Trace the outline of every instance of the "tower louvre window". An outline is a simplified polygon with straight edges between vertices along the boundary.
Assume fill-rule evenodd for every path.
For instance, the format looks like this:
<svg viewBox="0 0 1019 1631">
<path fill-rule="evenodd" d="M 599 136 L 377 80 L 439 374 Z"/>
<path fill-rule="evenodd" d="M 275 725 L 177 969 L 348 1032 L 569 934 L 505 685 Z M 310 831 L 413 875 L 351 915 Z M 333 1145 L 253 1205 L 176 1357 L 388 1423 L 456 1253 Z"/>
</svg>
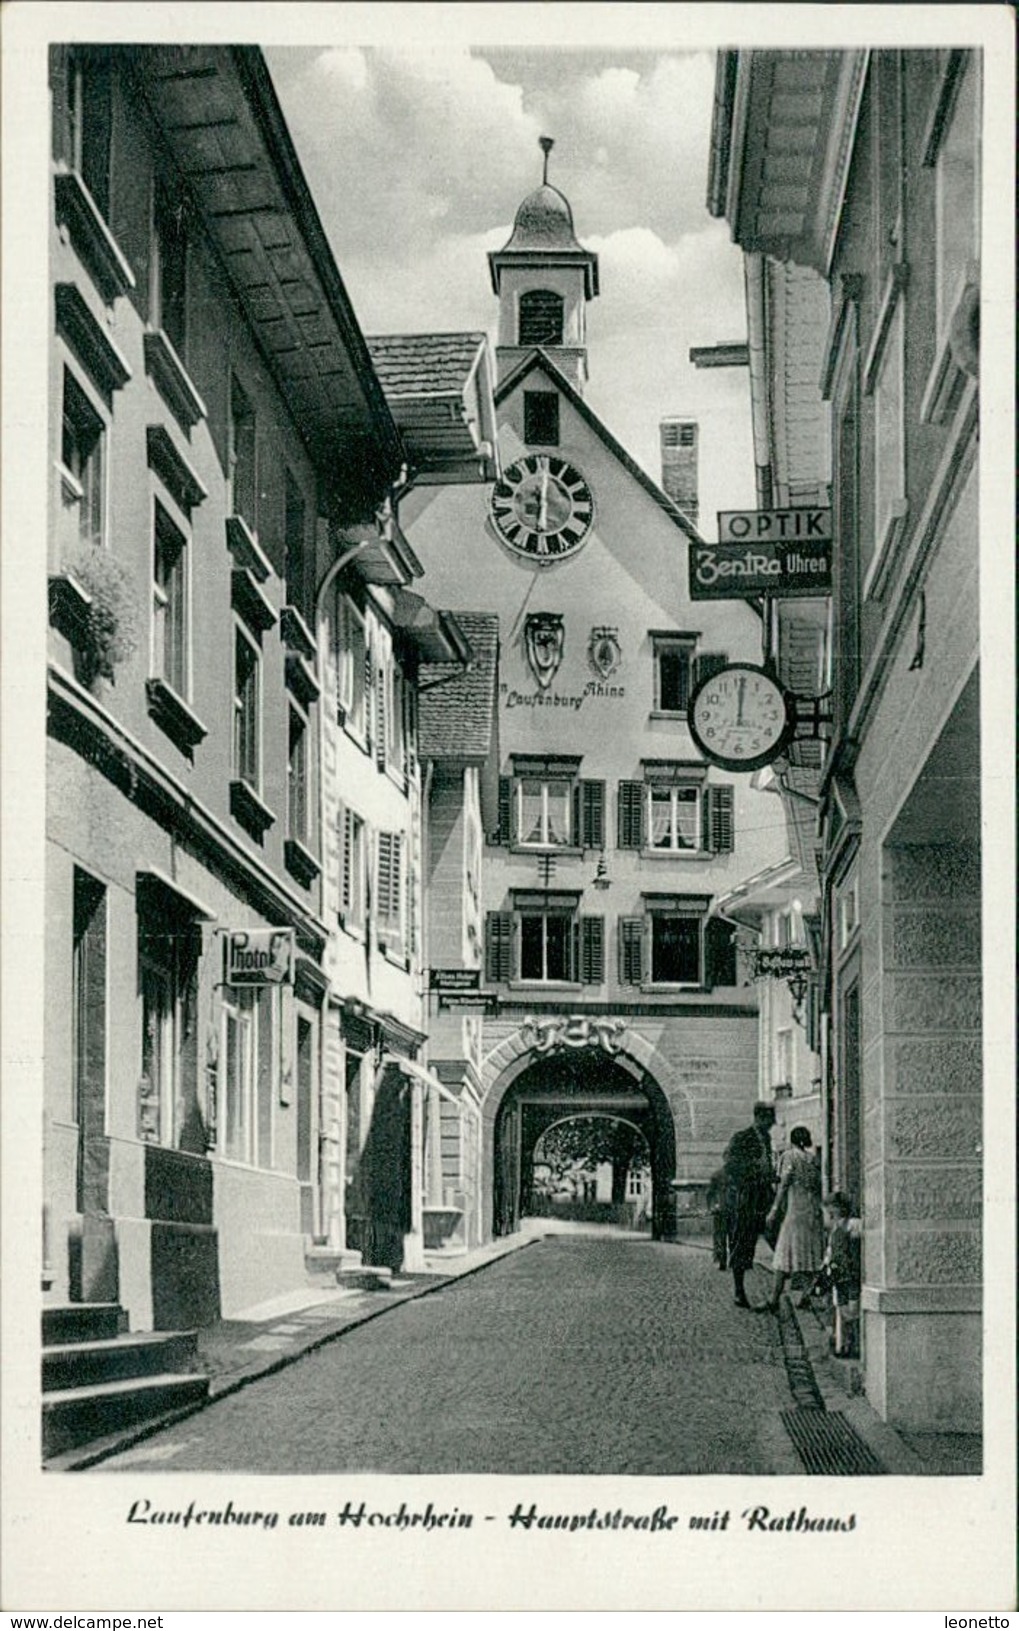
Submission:
<svg viewBox="0 0 1019 1631">
<path fill-rule="evenodd" d="M 525 293 L 520 298 L 519 315 L 518 344 L 528 346 L 561 345 L 563 341 L 563 298 L 552 290 L 533 290 Z"/>
</svg>

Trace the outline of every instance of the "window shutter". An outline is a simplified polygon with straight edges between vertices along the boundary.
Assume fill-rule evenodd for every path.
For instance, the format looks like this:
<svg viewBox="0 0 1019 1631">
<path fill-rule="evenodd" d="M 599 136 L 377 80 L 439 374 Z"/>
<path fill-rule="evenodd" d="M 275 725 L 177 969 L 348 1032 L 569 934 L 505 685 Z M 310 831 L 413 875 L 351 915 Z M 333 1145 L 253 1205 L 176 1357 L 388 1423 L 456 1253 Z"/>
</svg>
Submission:
<svg viewBox="0 0 1019 1631">
<path fill-rule="evenodd" d="M 579 841 L 583 847 L 601 850 L 605 845 L 605 826 L 604 817 L 605 785 L 603 781 L 584 780 L 580 783 L 582 798 L 582 819 Z"/>
<path fill-rule="evenodd" d="M 640 985 L 642 978 L 642 952 L 644 923 L 641 917 L 619 917 L 618 925 L 619 980 L 622 985 Z"/>
<path fill-rule="evenodd" d="M 617 847 L 638 849 L 642 847 L 643 837 L 644 786 L 642 782 L 622 781 L 618 784 Z"/>
<path fill-rule="evenodd" d="M 379 769 L 384 771 L 386 764 L 388 720 L 387 721 L 385 670 L 380 666 L 375 672 L 375 744 L 376 762 Z"/>
<path fill-rule="evenodd" d="M 734 789 L 731 784 L 709 785 L 705 790 L 703 809 L 704 847 L 714 853 L 731 853 L 734 848 Z"/>
<path fill-rule="evenodd" d="M 393 855 L 392 851 L 393 841 L 392 835 L 386 832 L 378 832 L 376 844 L 376 911 L 379 918 L 390 918 L 391 912 L 392 868 Z"/>
<path fill-rule="evenodd" d="M 350 808 L 340 804 L 338 815 L 338 833 L 340 850 L 339 907 L 339 915 L 341 919 L 352 913 L 356 904 L 354 870 L 354 818 Z"/>
<path fill-rule="evenodd" d="M 604 919 L 600 916 L 585 916 L 580 919 L 581 939 L 580 980 L 585 984 L 601 985 L 604 981 Z"/>
<path fill-rule="evenodd" d="M 728 665 L 728 653 L 712 652 L 704 652 L 696 655 L 694 663 L 694 686 L 698 685 Z"/>
<path fill-rule="evenodd" d="M 509 845 L 511 836 L 511 808 L 512 780 L 504 777 L 499 779 L 498 810 L 498 825 L 494 841 L 499 844 Z"/>
<path fill-rule="evenodd" d="M 512 914 L 501 912 L 488 912 L 486 916 L 486 980 L 491 984 L 507 983 L 511 976 L 511 950 Z"/>
<path fill-rule="evenodd" d="M 364 688 L 365 692 L 364 709 L 364 734 L 368 751 L 372 752 L 372 747 L 374 727 L 374 668 L 370 652 L 366 644 L 364 651 Z"/>
<path fill-rule="evenodd" d="M 719 986 L 732 986 L 736 984 L 736 951 L 733 926 L 716 916 L 707 920 L 704 937 L 706 974 L 705 983 L 708 987 Z"/>
</svg>

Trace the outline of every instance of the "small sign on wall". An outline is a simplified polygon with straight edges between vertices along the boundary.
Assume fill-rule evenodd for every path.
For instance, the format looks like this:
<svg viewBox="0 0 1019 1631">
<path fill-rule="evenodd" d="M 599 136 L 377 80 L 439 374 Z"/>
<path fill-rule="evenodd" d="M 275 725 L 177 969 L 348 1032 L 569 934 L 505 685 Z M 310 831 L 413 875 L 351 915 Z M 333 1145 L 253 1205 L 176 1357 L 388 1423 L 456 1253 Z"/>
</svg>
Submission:
<svg viewBox="0 0 1019 1631">
<path fill-rule="evenodd" d="M 250 929 L 223 932 L 224 954 L 224 983 L 234 986 L 272 986 L 292 983 L 295 957 L 295 935 L 293 929 Z"/>
</svg>

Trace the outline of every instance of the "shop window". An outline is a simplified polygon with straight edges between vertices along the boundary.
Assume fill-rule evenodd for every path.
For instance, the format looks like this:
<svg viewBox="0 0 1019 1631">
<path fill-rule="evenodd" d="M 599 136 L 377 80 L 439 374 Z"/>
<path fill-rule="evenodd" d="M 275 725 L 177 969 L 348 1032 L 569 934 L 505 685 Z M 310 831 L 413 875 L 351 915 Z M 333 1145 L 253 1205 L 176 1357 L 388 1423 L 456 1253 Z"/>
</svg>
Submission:
<svg viewBox="0 0 1019 1631">
<path fill-rule="evenodd" d="M 348 597 L 338 592 L 336 597 L 335 624 L 337 687 L 337 707 L 339 720 L 358 741 L 364 743 L 367 735 L 367 678 L 368 654 L 364 616 Z"/>
<path fill-rule="evenodd" d="M 158 502 L 155 506 L 153 564 L 153 619 L 152 642 L 153 675 L 171 688 L 180 699 L 187 700 L 189 692 L 189 637 L 188 622 L 187 539 Z"/>
<path fill-rule="evenodd" d="M 232 514 L 245 522 L 252 534 L 257 534 L 257 457 L 256 418 L 253 406 L 238 380 L 232 376 L 230 391 L 230 498 Z"/>
<path fill-rule="evenodd" d="M 696 637 L 653 633 L 651 637 L 654 663 L 654 685 L 653 708 L 655 713 L 685 717 L 691 694 L 702 681 L 726 666 L 729 657 L 722 652 L 697 651 Z"/>
<path fill-rule="evenodd" d="M 158 188 L 154 197 L 150 272 L 150 323 L 152 328 L 165 334 L 182 362 L 185 356 L 186 336 L 188 243 L 185 202 L 181 194 L 174 196 Z"/>
<path fill-rule="evenodd" d="M 260 782 L 261 760 L 261 654 L 258 646 L 238 622 L 235 626 L 234 735 L 233 768 L 234 778 L 257 792 Z"/>
<path fill-rule="evenodd" d="M 65 483 L 65 492 L 70 492 L 78 506 L 78 533 L 81 544 L 101 548 L 105 539 L 105 466 L 106 428 L 104 420 L 73 374 L 65 367 L 63 379 L 63 396 L 61 462 L 74 484 Z"/>
<path fill-rule="evenodd" d="M 363 930 L 365 913 L 365 826 L 361 817 L 348 806 L 340 806 L 338 816 L 339 857 L 340 863 L 339 888 L 339 920 L 344 927 L 358 931 Z"/>
<path fill-rule="evenodd" d="M 273 1165 L 273 1107 L 279 1089 L 280 997 L 276 987 L 224 987 L 218 1097 L 221 1108 L 220 1154 L 231 1160 L 268 1169 Z"/>
<path fill-rule="evenodd" d="M 530 446 L 558 446 L 560 438 L 559 421 L 559 396 L 553 391 L 524 391 L 524 442 Z"/>
<path fill-rule="evenodd" d="M 530 290 L 520 296 L 518 342 L 522 346 L 560 346 L 563 342 L 564 303 L 561 296 L 550 290 Z"/>
</svg>

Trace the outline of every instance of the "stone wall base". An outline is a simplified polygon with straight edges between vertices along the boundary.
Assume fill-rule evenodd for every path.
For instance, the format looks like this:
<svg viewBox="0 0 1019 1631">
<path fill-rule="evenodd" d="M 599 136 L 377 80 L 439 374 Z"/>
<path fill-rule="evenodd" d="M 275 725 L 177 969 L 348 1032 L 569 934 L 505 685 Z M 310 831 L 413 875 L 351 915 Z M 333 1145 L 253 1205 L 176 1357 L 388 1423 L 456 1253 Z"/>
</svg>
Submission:
<svg viewBox="0 0 1019 1631">
<path fill-rule="evenodd" d="M 908 1312 L 885 1312 L 865 1305 L 863 1311 L 866 1395 L 870 1404 L 893 1426 L 919 1432 L 979 1433 L 982 1428 L 982 1322 L 979 1310 Z"/>
</svg>

